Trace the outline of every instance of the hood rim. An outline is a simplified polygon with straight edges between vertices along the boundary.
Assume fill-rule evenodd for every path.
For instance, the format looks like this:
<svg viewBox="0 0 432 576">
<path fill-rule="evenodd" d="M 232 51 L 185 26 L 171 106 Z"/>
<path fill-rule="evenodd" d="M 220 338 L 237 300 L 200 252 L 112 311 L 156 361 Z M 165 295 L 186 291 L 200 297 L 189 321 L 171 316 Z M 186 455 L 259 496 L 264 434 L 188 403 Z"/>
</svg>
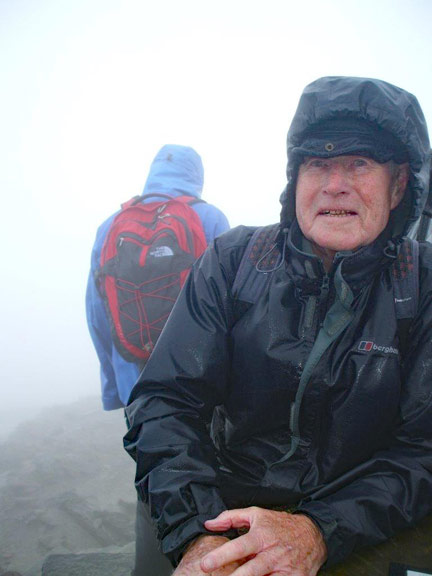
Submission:
<svg viewBox="0 0 432 576">
<path fill-rule="evenodd" d="M 404 224 L 395 231 L 394 240 L 410 233 L 421 217 L 428 196 L 431 154 L 428 132 L 425 118 L 416 97 L 405 90 L 381 80 L 356 77 L 323 77 L 313 82 L 306 87 L 301 97 L 287 135 L 287 184 L 281 195 L 281 227 L 289 226 L 295 218 L 295 190 L 299 161 L 293 153 L 293 149 L 299 146 L 305 133 L 316 124 L 336 118 L 340 119 L 345 117 L 369 122 L 393 134 L 407 150 L 410 173 L 405 200 L 402 204 L 405 214 L 403 218 Z"/>
</svg>

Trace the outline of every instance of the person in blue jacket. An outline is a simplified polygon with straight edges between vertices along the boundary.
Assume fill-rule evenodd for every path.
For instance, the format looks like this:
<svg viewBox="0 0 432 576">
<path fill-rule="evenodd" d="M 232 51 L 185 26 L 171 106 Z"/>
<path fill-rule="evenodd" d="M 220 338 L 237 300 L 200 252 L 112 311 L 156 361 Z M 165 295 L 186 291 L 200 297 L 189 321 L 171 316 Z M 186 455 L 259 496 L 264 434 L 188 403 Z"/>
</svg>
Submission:
<svg viewBox="0 0 432 576">
<path fill-rule="evenodd" d="M 130 393 L 138 377 L 140 370 L 136 364 L 125 360 L 116 349 L 112 340 L 109 322 L 104 305 L 95 281 L 95 272 L 98 270 L 102 247 L 107 233 L 114 218 L 118 211 L 102 223 L 98 229 L 91 256 L 91 268 L 87 286 L 86 301 L 86 309 L 88 326 L 100 363 L 100 372 L 103 410 L 112 410 L 126 407 Z M 173 197 L 185 195 L 201 198 L 204 178 L 204 171 L 201 157 L 193 148 L 179 145 L 165 145 L 157 153 L 152 163 L 143 191 L 143 196 L 155 193 L 162 193 Z M 217 236 L 229 229 L 229 223 L 223 212 L 213 205 L 204 202 L 191 205 L 202 221 L 208 245 Z M 152 198 L 148 198 L 142 201 L 149 202 Z"/>
<path fill-rule="evenodd" d="M 99 267 L 101 252 L 106 235 L 117 212 L 107 219 L 98 229 L 91 256 L 91 268 L 88 280 L 86 296 L 86 309 L 88 326 L 100 363 L 100 372 L 103 410 L 115 410 L 126 406 L 132 389 L 139 375 L 140 369 L 136 363 L 126 361 L 117 350 L 112 339 L 109 321 L 104 304 L 96 284 L 95 275 Z M 189 195 L 197 198 L 201 197 L 204 178 L 204 171 L 201 157 L 193 148 L 180 145 L 165 145 L 157 153 L 152 163 L 142 194 L 144 203 L 152 201 L 151 193 L 173 196 Z M 160 576 L 171 573 L 171 564 L 159 550 L 158 543 L 152 528 L 149 514 L 145 505 L 138 500 L 136 520 L 136 547 L 135 576 Z M 217 236 L 229 229 L 229 223 L 223 212 L 209 203 L 200 202 L 192 205 L 202 223 L 208 245 Z"/>
</svg>

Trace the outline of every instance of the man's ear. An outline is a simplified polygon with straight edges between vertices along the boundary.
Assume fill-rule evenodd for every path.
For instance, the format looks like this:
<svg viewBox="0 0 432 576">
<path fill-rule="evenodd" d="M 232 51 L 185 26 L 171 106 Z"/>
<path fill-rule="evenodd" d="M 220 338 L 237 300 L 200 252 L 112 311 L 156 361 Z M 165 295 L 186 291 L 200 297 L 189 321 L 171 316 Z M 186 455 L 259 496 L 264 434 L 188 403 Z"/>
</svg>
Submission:
<svg viewBox="0 0 432 576">
<path fill-rule="evenodd" d="M 392 189 L 391 204 L 391 210 L 397 207 L 402 199 L 405 193 L 409 178 L 409 163 L 405 163 L 397 166 Z"/>
</svg>

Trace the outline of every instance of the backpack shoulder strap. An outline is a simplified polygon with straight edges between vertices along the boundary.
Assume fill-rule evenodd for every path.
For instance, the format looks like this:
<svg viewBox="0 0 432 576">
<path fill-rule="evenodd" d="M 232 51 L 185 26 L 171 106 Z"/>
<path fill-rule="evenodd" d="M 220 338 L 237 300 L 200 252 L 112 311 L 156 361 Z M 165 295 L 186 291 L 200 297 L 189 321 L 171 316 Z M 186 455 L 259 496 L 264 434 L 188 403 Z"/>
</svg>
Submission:
<svg viewBox="0 0 432 576">
<path fill-rule="evenodd" d="M 121 204 L 121 209 L 123 210 L 130 207 L 131 206 L 135 205 L 140 202 L 142 197 L 138 195 L 136 195 L 128 200 L 128 201 Z"/>
<path fill-rule="evenodd" d="M 206 201 L 200 198 L 199 198 L 192 196 L 187 195 L 184 195 L 176 197 L 174 199 L 191 206 L 192 205 L 200 203 L 206 203 Z"/>
<path fill-rule="evenodd" d="M 271 273 L 277 268 L 281 255 L 276 239 L 278 234 L 279 225 L 275 224 L 257 228 L 251 236 L 241 260 L 232 287 L 233 299 L 254 304 L 264 290 L 271 277 Z M 398 255 L 391 267 L 391 273 L 398 330 L 401 349 L 405 350 L 412 321 L 417 313 L 419 297 L 419 244 L 417 240 L 407 238 L 401 245 Z"/>
<path fill-rule="evenodd" d="M 269 281 L 271 274 L 276 268 L 281 256 L 279 248 L 276 240 L 279 228 L 279 224 L 274 224 L 257 228 L 252 235 L 247 245 L 239 265 L 232 287 L 232 294 L 235 299 L 251 303 L 255 303 Z"/>
<path fill-rule="evenodd" d="M 198 203 L 207 203 L 203 199 L 188 195 L 175 196 L 171 196 L 168 194 L 155 192 L 149 194 L 143 195 L 139 195 L 135 196 L 125 203 L 121 205 L 122 209 L 126 208 L 132 205 L 135 205 L 139 203 L 144 199 L 149 198 L 160 198 L 160 201 L 163 202 L 163 200 L 178 201 L 184 204 L 192 205 Z"/>
<path fill-rule="evenodd" d="M 414 318 L 417 312 L 419 295 L 419 244 L 417 240 L 408 238 L 401 244 L 398 256 L 392 265 L 392 278 L 397 319 Z"/>
<path fill-rule="evenodd" d="M 419 244 L 417 240 L 408 238 L 401 245 L 398 255 L 391 267 L 391 272 L 393 287 L 396 316 L 398 324 L 398 329 L 400 344 L 402 351 L 406 350 L 408 341 L 409 331 L 413 320 L 417 313 L 419 297 Z"/>
</svg>

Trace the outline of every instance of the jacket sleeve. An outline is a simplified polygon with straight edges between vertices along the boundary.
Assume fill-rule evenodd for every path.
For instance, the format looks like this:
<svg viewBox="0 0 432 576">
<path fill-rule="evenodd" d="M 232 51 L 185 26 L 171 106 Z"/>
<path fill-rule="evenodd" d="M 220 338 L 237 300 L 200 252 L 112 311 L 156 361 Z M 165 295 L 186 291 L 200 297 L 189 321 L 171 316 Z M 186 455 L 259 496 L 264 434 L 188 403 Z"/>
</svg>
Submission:
<svg viewBox="0 0 432 576">
<path fill-rule="evenodd" d="M 228 220 L 223 212 L 212 204 L 204 203 L 198 203 L 193 205 L 194 208 L 201 220 L 208 245 L 217 237 L 224 232 L 226 232 L 230 228 Z"/>
<path fill-rule="evenodd" d="M 123 407 L 123 403 L 119 397 L 115 373 L 112 362 L 112 351 L 113 345 L 109 323 L 103 302 L 96 285 L 95 278 L 95 273 L 99 266 L 100 256 L 104 238 L 113 218 L 111 217 L 101 225 L 97 232 L 96 239 L 92 250 L 90 271 L 87 284 L 86 297 L 86 315 L 88 328 L 100 363 L 100 369 L 101 387 L 103 406 L 105 410 L 111 410 Z"/>
<path fill-rule="evenodd" d="M 223 401 L 228 382 L 229 360 L 228 343 L 231 312 L 229 295 L 230 273 L 220 260 L 221 247 L 217 240 L 195 264 L 150 358 L 132 393 L 126 412 L 130 428 L 125 438 L 125 448 L 137 462 L 136 485 L 139 497 L 149 505 L 151 514 L 156 524 L 163 551 L 174 563 L 178 561 L 185 544 L 200 533 L 206 533 L 203 523 L 226 509 L 218 488 L 218 463 L 214 447 L 208 432 L 208 426 L 215 406 Z"/>
<path fill-rule="evenodd" d="M 421 295 L 418 314 L 411 327 L 410 346 L 402 367 L 402 384 L 399 421 L 395 429 L 391 445 L 386 449 L 376 453 L 371 459 L 337 479 L 301 503 L 297 510 L 310 516 L 320 527 L 325 537 L 328 549 L 328 564 L 339 562 L 348 556 L 357 547 L 376 544 L 392 536 L 397 532 L 414 524 L 432 511 L 432 292 L 423 290 Z M 421 285 L 432 285 L 432 270 L 424 270 Z"/>
</svg>

